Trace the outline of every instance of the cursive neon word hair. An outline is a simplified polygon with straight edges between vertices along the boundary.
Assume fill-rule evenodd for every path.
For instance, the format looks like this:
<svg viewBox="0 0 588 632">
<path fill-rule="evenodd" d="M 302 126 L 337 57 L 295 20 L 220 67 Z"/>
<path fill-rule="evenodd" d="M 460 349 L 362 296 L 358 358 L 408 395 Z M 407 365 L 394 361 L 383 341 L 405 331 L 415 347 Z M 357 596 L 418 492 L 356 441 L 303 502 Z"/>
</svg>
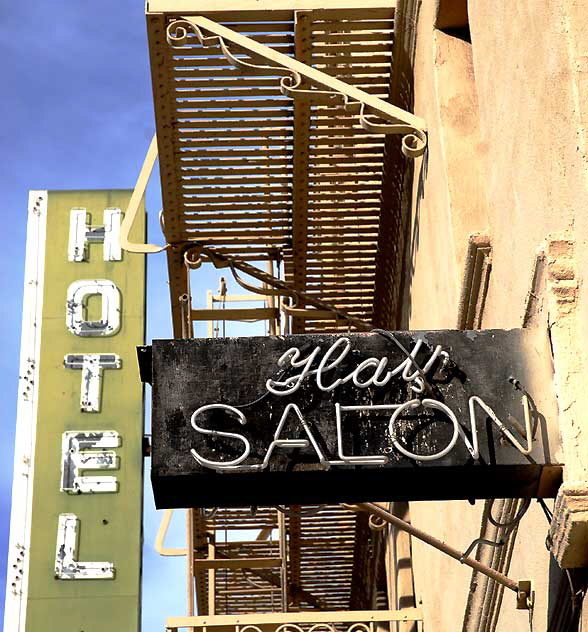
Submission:
<svg viewBox="0 0 588 632">
<path fill-rule="evenodd" d="M 325 351 L 316 368 L 310 368 L 320 356 L 322 350 L 321 346 L 316 346 L 308 356 L 302 359 L 300 350 L 295 347 L 289 349 L 276 361 L 279 367 L 288 366 L 295 369 L 302 368 L 300 372 L 282 380 L 268 379 L 265 388 L 271 393 L 278 396 L 291 395 L 297 391 L 306 378 L 315 376 L 316 385 L 322 392 L 331 392 L 339 386 L 352 381 L 356 388 L 383 387 L 394 377 L 398 375 L 406 382 L 411 384 L 411 389 L 416 393 L 423 393 L 425 384 L 422 375 L 430 371 L 438 357 L 442 355 L 449 357 L 438 344 L 421 371 L 416 364 L 416 357 L 422 347 L 423 341 L 417 340 L 409 355 L 393 368 L 385 372 L 389 362 L 389 357 L 378 358 L 371 357 L 362 361 L 344 377 L 335 379 L 329 385 L 326 374 L 340 365 L 346 358 L 351 348 L 350 338 L 344 337 L 338 339 Z"/>
</svg>

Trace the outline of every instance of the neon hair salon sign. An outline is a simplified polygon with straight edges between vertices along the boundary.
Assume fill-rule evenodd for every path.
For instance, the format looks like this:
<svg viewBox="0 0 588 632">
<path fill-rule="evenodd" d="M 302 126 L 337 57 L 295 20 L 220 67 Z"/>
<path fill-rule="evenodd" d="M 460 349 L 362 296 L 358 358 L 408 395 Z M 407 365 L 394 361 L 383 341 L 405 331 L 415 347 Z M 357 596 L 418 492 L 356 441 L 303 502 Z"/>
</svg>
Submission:
<svg viewBox="0 0 588 632">
<path fill-rule="evenodd" d="M 471 497 L 495 494 L 485 487 L 493 476 L 497 487 L 510 481 L 511 495 L 550 494 L 549 480 L 558 474 L 547 461 L 545 417 L 526 385 L 527 367 L 525 353 L 532 343 L 526 331 L 482 332 L 404 332 L 339 336 L 306 336 L 153 342 L 149 367 L 153 386 L 153 485 L 159 506 L 321 502 L 358 499 L 385 493 L 402 482 L 401 496 L 414 498 Z M 198 480 L 198 488 L 207 481 L 217 489 L 216 500 L 192 487 Z M 460 490 L 449 491 L 446 486 L 465 476 L 471 480 Z"/>
</svg>

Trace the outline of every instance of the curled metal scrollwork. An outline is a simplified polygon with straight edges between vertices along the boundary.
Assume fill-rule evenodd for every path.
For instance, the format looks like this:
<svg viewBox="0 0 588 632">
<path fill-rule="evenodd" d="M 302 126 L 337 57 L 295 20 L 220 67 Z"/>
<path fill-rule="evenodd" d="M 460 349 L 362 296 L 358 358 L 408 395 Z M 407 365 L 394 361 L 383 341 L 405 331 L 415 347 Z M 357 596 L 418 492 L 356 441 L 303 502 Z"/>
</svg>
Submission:
<svg viewBox="0 0 588 632">
<path fill-rule="evenodd" d="M 177 47 L 182 47 L 189 44 L 189 32 L 192 32 L 200 44 L 205 47 L 213 47 L 218 48 L 227 61 L 235 68 L 239 68 L 255 74 L 275 74 L 282 75 L 279 80 L 280 90 L 283 95 L 293 99 L 302 95 L 311 97 L 316 104 L 322 103 L 329 104 L 340 102 L 345 108 L 348 100 L 346 96 L 333 91 L 307 90 L 299 87 L 302 83 L 302 78 L 299 73 L 279 66 L 252 63 L 236 56 L 229 48 L 221 36 L 205 36 L 199 27 L 186 20 L 178 20 L 169 24 L 166 33 L 168 44 Z"/>
<path fill-rule="evenodd" d="M 349 104 L 349 100 L 347 96 L 335 91 L 320 90 L 314 89 L 304 89 L 299 87 L 302 83 L 302 78 L 300 74 L 296 72 L 292 72 L 280 79 L 280 89 L 282 94 L 293 99 L 300 96 L 310 97 L 312 104 L 319 105 L 340 105 L 346 110 Z"/>
<path fill-rule="evenodd" d="M 259 626 L 252 624 L 248 624 L 243 626 L 238 626 L 240 625 L 235 626 L 236 631 L 241 632 L 262 632 L 261 628 Z"/>
<path fill-rule="evenodd" d="M 286 623 L 281 625 L 276 628 L 275 632 L 304 632 L 303 628 L 300 626 L 296 624 L 292 623 Z"/>
<path fill-rule="evenodd" d="M 402 134 L 402 151 L 407 157 L 414 158 L 421 156 L 425 151 L 427 144 L 427 138 L 426 133 L 422 130 L 409 125 L 400 121 L 396 123 L 383 123 L 377 122 L 369 118 L 371 114 L 367 113 L 365 104 L 362 104 L 360 114 L 360 126 L 367 131 L 378 134 Z"/>
<path fill-rule="evenodd" d="M 276 66 L 264 65 L 251 63 L 237 57 L 231 52 L 223 38 L 217 35 L 205 36 L 200 28 L 196 25 L 187 20 L 175 20 L 168 25 L 166 31 L 166 38 L 169 45 L 176 47 L 183 47 L 189 44 L 189 36 L 190 32 L 195 36 L 200 45 L 204 47 L 210 47 L 219 48 L 222 54 L 225 58 L 233 67 L 242 69 L 254 73 L 263 73 L 284 74 L 291 75 L 293 71 Z"/>
<path fill-rule="evenodd" d="M 388 527 L 388 523 L 383 519 L 373 515 L 370 515 L 368 519 L 368 524 L 369 528 L 373 531 L 383 531 Z"/>
<path fill-rule="evenodd" d="M 185 252 L 184 255 L 184 262 L 185 266 L 189 269 L 197 269 L 201 267 L 202 261 L 200 254 L 195 251 L 197 250 L 193 249 Z"/>
<path fill-rule="evenodd" d="M 316 632 L 320 631 L 331 632 L 336 632 L 335 626 L 331 623 L 318 623 L 311 626 L 308 632 Z"/>
<path fill-rule="evenodd" d="M 182 47 L 188 44 L 188 29 L 192 30 L 193 28 L 191 24 L 186 21 L 173 21 L 166 28 L 166 40 L 170 46 Z"/>
</svg>

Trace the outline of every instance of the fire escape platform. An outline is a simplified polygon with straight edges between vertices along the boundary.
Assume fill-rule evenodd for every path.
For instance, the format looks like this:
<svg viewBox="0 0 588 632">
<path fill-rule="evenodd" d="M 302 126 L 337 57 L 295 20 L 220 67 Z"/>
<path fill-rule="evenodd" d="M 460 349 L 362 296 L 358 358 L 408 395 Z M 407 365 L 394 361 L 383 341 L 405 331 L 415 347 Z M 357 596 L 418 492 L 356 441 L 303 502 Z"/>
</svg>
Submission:
<svg viewBox="0 0 588 632">
<path fill-rule="evenodd" d="M 237 0 L 208 0 L 204 6 L 196 0 L 148 0 L 146 4 L 147 14 L 160 13 L 173 16 L 194 14 L 203 15 L 216 19 L 226 17 L 232 18 L 236 15 L 246 14 L 247 20 L 255 19 L 264 21 L 269 11 L 273 18 L 278 17 L 292 20 L 294 11 L 303 10 L 323 10 L 331 12 L 335 11 L 363 19 L 368 19 L 367 11 L 376 10 L 382 10 L 390 12 L 390 7 L 395 7 L 395 0 L 386 3 L 381 0 L 366 0 L 360 3 L 356 0 Z"/>
<path fill-rule="evenodd" d="M 152 0 L 146 5 L 163 205 L 163 227 L 167 242 L 172 307 L 177 325 L 179 297 L 188 292 L 183 254 L 187 244 L 194 240 L 249 262 L 283 261 L 286 281 L 299 291 L 318 297 L 357 318 L 372 321 L 377 260 L 386 133 L 404 134 L 409 132 L 385 130 L 381 116 L 374 118 L 374 104 L 390 105 L 390 81 L 394 27 L 394 5 L 389 2 L 284 2 L 245 1 L 237 3 L 220 0 L 204 3 L 193 1 Z M 319 317 L 293 320 L 295 333 L 347 330 L 347 325 Z M 331 78 L 334 86 L 303 75 L 295 86 L 296 74 L 283 69 L 283 55 Z M 207 19 L 210 31 L 199 22 L 195 30 L 185 26 L 191 15 Z M 239 35 L 265 47 L 266 56 L 240 40 Z M 353 98 L 339 92 L 343 81 Z M 407 113 L 409 126 L 416 127 L 412 115 Z M 367 102 L 355 100 L 359 90 Z M 282 55 L 278 60 L 271 57 L 273 51 Z M 225 27 L 229 36 L 217 36 Z M 183 27 L 186 38 L 176 37 Z"/>
</svg>

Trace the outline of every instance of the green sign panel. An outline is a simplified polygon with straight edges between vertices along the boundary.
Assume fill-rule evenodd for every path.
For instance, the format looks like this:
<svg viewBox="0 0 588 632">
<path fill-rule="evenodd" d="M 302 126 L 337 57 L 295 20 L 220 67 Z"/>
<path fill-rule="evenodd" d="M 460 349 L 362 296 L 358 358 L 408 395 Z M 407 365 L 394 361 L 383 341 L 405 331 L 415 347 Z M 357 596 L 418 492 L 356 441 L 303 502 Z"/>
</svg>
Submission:
<svg viewBox="0 0 588 632">
<path fill-rule="evenodd" d="M 108 191 L 34 191 L 30 193 L 13 492 L 4 629 L 13 632 L 39 632 L 49 630 L 76 632 L 130 631 L 139 629 L 142 490 L 143 393 L 137 367 L 135 347 L 144 341 L 145 257 L 120 251 L 119 227 L 132 191 Z M 145 226 L 137 220 L 132 240 L 143 241 Z"/>
</svg>

